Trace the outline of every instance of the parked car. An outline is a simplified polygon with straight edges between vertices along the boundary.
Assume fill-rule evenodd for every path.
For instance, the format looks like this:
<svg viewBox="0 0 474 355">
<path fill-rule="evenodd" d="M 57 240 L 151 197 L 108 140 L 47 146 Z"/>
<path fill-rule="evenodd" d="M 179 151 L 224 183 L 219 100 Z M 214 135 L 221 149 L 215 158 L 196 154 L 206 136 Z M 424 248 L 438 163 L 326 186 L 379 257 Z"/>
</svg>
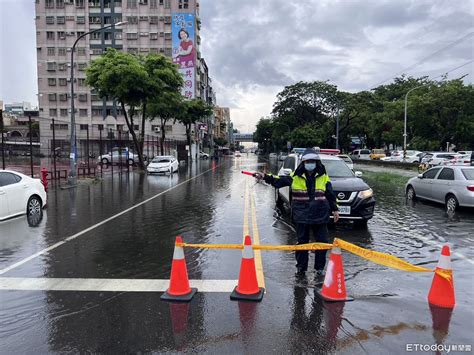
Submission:
<svg viewBox="0 0 474 355">
<path fill-rule="evenodd" d="M 337 155 L 337 157 L 341 158 L 347 165 L 352 171 L 353 169 L 353 162 L 349 156 L 347 155 Z"/>
<path fill-rule="evenodd" d="M 147 167 L 147 171 L 149 174 L 158 173 L 165 173 L 169 172 L 171 174 L 178 171 L 179 165 L 177 159 L 172 156 L 157 156 L 153 158 L 153 159 Z"/>
<path fill-rule="evenodd" d="M 269 155 L 269 159 L 277 159 L 278 157 L 279 156 L 275 153 L 270 153 Z"/>
<path fill-rule="evenodd" d="M 406 152 L 405 161 L 408 163 L 418 163 L 420 162 L 420 158 L 424 153 L 420 151 L 414 150 L 407 150 Z M 390 161 L 396 161 L 400 162 L 404 161 L 404 152 L 403 150 L 401 151 L 396 151 L 396 153 L 390 157 Z"/>
<path fill-rule="evenodd" d="M 432 166 L 435 166 L 440 165 L 443 161 L 451 159 L 452 159 L 460 154 L 457 153 L 441 152 L 428 152 L 422 159 L 421 163 L 429 163 L 431 167 Z"/>
<path fill-rule="evenodd" d="M 386 157 L 384 149 L 372 149 L 371 153 L 370 154 L 370 159 L 373 160 L 380 160 L 382 158 Z"/>
<path fill-rule="evenodd" d="M 133 165 L 139 161 L 138 155 L 129 150 L 125 148 L 113 148 L 112 153 L 109 153 L 101 155 L 97 158 L 98 162 L 104 164 L 120 164 L 120 163 L 124 164 Z"/>
<path fill-rule="evenodd" d="M 361 227 L 366 226 L 368 220 L 372 218 L 376 201 L 373 195 L 373 191 L 363 180 L 359 178 L 362 174 L 361 172 L 353 172 L 342 159 L 334 155 L 320 154 L 321 159 L 331 180 L 332 186 L 338 200 L 340 218 L 353 221 L 355 226 Z M 299 153 L 291 153 L 284 161 L 277 175 L 284 176 L 290 175 L 300 164 L 302 155 Z M 279 188 L 277 193 L 278 197 L 277 202 L 290 206 L 292 197 L 291 188 L 289 187 Z"/>
<path fill-rule="evenodd" d="M 471 164 L 471 154 L 461 154 L 457 156 L 456 156 L 451 159 L 442 161 L 441 164 L 442 165 L 455 165 L 470 166 Z"/>
<path fill-rule="evenodd" d="M 413 200 L 417 198 L 424 199 L 444 204 L 448 212 L 454 212 L 458 206 L 470 207 L 474 207 L 474 167 L 455 166 L 445 167 L 434 167 L 419 175 L 410 179 L 406 185 L 406 199 Z"/>
<path fill-rule="evenodd" d="M 201 151 L 199 153 L 199 157 L 202 159 L 207 160 L 205 159 L 209 159 L 209 157 L 210 157 L 208 153 L 205 153 Z"/>
<path fill-rule="evenodd" d="M 349 153 L 349 156 L 354 160 L 370 160 L 370 150 L 368 149 L 358 149 Z"/>
<path fill-rule="evenodd" d="M 235 157 L 241 157 L 241 152 L 239 151 L 235 151 L 234 154 Z"/>
<path fill-rule="evenodd" d="M 0 170 L 0 221 L 20 215 L 26 214 L 30 216 L 40 214 L 47 203 L 47 194 L 41 180 L 32 178 L 17 172 L 9 170 Z"/>
</svg>

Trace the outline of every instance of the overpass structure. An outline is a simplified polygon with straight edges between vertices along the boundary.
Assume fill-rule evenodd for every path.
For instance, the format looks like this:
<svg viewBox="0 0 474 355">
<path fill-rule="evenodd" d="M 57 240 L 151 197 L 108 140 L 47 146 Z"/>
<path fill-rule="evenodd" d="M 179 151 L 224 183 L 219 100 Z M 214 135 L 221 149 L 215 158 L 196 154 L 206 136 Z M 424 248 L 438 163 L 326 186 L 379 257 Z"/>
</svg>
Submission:
<svg viewBox="0 0 474 355">
<path fill-rule="evenodd" d="M 234 141 L 237 142 L 254 142 L 253 137 L 253 133 L 234 133 Z"/>
</svg>

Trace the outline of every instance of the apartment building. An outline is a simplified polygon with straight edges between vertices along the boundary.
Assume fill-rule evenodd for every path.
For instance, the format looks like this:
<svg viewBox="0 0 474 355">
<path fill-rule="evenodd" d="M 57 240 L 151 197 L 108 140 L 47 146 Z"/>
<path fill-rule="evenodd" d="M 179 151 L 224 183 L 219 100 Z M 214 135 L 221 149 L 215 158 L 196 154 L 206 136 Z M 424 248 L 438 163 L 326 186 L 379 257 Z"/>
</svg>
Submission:
<svg viewBox="0 0 474 355">
<path fill-rule="evenodd" d="M 200 29 L 199 4 L 198 0 L 36 0 L 36 31 L 39 99 L 41 141 L 43 148 L 50 145 L 53 121 L 57 140 L 68 143 L 70 131 L 70 69 L 71 48 L 78 37 L 92 30 L 123 21 L 128 21 L 126 25 L 109 28 L 86 36 L 78 42 L 74 55 L 74 84 L 78 146 L 80 147 L 87 134 L 96 138 L 100 131 L 128 131 L 121 109 L 118 104 L 101 98 L 85 84 L 85 70 L 90 61 L 98 57 L 109 47 L 135 54 L 158 53 L 171 58 L 173 45 L 179 40 L 178 33 L 180 26 L 189 26 L 193 30 L 192 37 L 196 49 L 192 72 L 185 94 L 189 98 L 200 97 L 209 102 L 208 95 L 213 90 L 206 87 L 209 83 L 207 66 L 202 66 L 203 61 L 200 51 Z M 169 124 L 166 128 L 166 138 L 185 140 L 185 129 L 179 124 Z M 151 135 L 159 136 L 159 122 L 147 122 L 145 132 Z M 139 129 L 138 121 L 135 121 L 135 131 Z M 178 22 L 181 17 L 186 22 Z"/>
</svg>

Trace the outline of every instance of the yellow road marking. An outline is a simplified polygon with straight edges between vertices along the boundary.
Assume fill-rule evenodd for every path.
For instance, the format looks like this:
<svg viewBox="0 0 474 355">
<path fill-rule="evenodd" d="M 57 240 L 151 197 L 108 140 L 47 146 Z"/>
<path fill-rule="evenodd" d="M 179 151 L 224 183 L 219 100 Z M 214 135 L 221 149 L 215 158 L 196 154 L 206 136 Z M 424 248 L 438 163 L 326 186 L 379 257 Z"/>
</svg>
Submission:
<svg viewBox="0 0 474 355">
<path fill-rule="evenodd" d="M 254 245 L 260 245 L 259 233 L 258 228 L 256 212 L 255 203 L 255 197 L 254 190 L 252 187 L 251 194 L 251 212 L 252 220 L 253 242 Z M 260 250 L 254 250 L 255 262 L 256 267 L 257 279 L 259 287 L 265 288 L 265 284 L 263 268 L 262 258 Z"/>
</svg>

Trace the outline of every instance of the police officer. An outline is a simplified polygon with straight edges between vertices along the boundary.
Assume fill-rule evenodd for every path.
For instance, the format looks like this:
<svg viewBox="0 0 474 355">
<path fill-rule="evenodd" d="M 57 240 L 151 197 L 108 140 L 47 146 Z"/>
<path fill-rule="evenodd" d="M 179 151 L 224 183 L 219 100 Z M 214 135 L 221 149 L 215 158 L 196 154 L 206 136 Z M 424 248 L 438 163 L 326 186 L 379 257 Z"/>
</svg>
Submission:
<svg viewBox="0 0 474 355">
<path fill-rule="evenodd" d="M 328 231 L 327 227 L 331 212 L 336 223 L 339 219 L 339 215 L 336 200 L 329 177 L 324 166 L 321 162 L 320 157 L 314 149 L 306 149 L 303 154 L 301 163 L 293 173 L 289 176 L 274 176 L 270 174 L 256 174 L 257 179 L 262 179 L 276 188 L 280 188 L 286 186 L 291 186 L 291 196 L 292 218 L 296 225 L 298 244 L 304 244 L 309 242 L 309 236 L 310 230 L 313 230 L 316 242 L 328 243 Z M 297 263 L 297 276 L 304 276 L 308 266 L 308 251 L 296 251 L 295 255 Z M 315 252 L 315 268 L 317 276 L 323 275 L 326 261 L 326 250 L 319 250 Z"/>
</svg>

